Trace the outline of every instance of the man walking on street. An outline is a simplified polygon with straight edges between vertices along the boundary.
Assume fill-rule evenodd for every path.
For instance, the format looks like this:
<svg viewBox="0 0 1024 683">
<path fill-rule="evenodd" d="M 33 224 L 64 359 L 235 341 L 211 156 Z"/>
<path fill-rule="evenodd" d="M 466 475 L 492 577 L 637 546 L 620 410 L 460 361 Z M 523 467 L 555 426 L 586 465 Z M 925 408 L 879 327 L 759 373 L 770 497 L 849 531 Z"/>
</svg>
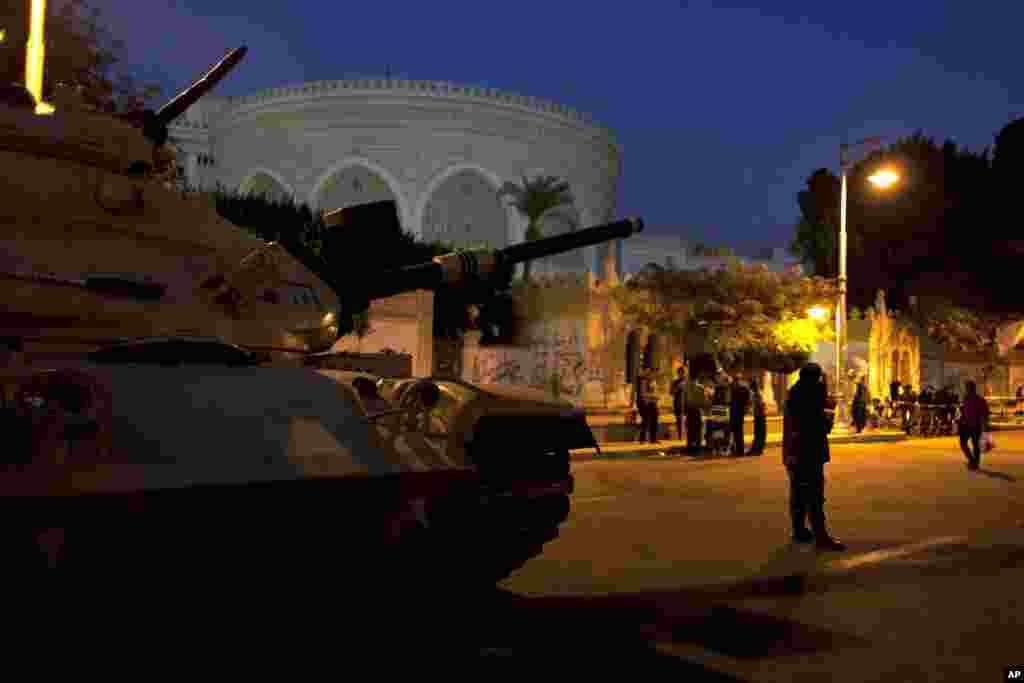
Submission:
<svg viewBox="0 0 1024 683">
<path fill-rule="evenodd" d="M 686 368 L 684 364 L 677 369 L 677 377 L 673 382 L 670 389 L 673 399 L 673 410 L 676 420 L 678 439 L 682 441 L 684 430 L 684 419 L 686 400 L 687 383 L 685 378 L 686 372 Z"/>
<path fill-rule="evenodd" d="M 741 383 L 738 375 L 733 378 L 730 396 L 730 419 L 733 436 L 734 455 L 739 456 L 744 455 L 744 420 L 750 400 L 750 391 Z"/>
<path fill-rule="evenodd" d="M 783 438 L 783 458 L 790 481 L 790 508 L 794 542 L 803 543 L 814 541 L 819 550 L 843 551 L 846 546 L 830 536 L 827 529 L 824 508 L 824 490 L 825 486 L 824 465 L 829 461 L 828 434 L 831 430 L 826 413 L 829 401 L 820 366 L 813 362 L 801 369 L 799 379 L 791 389 L 784 408 Z M 806 528 L 805 521 L 809 517 L 812 530 Z"/>
<path fill-rule="evenodd" d="M 986 401 L 978 394 L 975 382 L 967 381 L 965 387 L 965 397 L 961 407 L 961 413 L 959 427 L 959 439 L 961 448 L 968 461 L 967 469 L 976 470 L 980 468 L 981 446 L 981 433 L 987 427 L 989 418 L 989 409 Z M 968 448 L 968 441 L 970 441 L 973 453 Z"/>
<path fill-rule="evenodd" d="M 764 400 L 759 385 L 756 380 L 751 382 L 751 396 L 753 409 L 754 425 L 754 440 L 751 451 L 747 454 L 753 456 L 762 455 L 765 447 L 766 439 L 766 413 Z"/>
</svg>

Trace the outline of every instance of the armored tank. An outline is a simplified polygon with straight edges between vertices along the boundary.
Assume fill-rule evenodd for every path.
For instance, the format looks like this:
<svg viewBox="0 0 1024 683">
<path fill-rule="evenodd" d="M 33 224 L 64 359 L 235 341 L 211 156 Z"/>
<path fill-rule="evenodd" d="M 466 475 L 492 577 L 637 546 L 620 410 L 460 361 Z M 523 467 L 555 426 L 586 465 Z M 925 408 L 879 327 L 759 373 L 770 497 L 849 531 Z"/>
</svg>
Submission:
<svg viewBox="0 0 1024 683">
<path fill-rule="evenodd" d="M 244 50 L 234 51 L 194 86 L 156 113 L 117 118 L 74 107 L 73 97 L 54 97 L 55 112 L 37 115 L 29 98 L 9 95 L 0 107 L 0 240 L 0 344 L 5 442 L 0 473 L 6 569 L 46 569 L 110 585 L 142 574 L 225 591 L 256 570 L 261 576 L 316 577 L 333 582 L 432 591 L 443 585 L 490 586 L 540 552 L 567 516 L 572 488 L 568 450 L 596 445 L 581 410 L 539 392 L 509 387 L 479 387 L 443 378 L 388 379 L 367 373 L 282 365 L 283 357 L 327 350 L 338 336 L 335 315 L 349 306 L 407 291 L 484 282 L 523 261 L 629 236 L 643 227 L 633 219 L 497 250 L 460 252 L 353 282 L 340 275 L 324 280 L 304 265 L 312 255 L 256 239 L 218 217 L 211 206 L 185 198 L 154 177 L 167 124 L 237 62 Z M 265 295 L 276 287 L 304 293 L 289 300 Z"/>
</svg>

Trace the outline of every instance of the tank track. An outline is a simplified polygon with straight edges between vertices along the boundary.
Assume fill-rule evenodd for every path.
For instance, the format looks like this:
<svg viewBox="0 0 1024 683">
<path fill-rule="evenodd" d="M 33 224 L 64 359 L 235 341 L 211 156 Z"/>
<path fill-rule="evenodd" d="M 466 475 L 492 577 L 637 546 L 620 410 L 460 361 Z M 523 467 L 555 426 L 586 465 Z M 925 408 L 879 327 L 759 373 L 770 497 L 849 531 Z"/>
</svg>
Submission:
<svg viewBox="0 0 1024 683">
<path fill-rule="evenodd" d="M 519 498 L 515 493 L 484 489 L 479 499 L 439 499 L 431 503 L 427 526 L 417 540 L 423 546 L 420 551 L 447 558 L 447 576 L 438 579 L 445 583 L 455 583 L 467 587 L 485 589 L 508 577 L 542 552 L 544 545 L 558 537 L 560 525 L 569 517 L 570 499 L 567 493 L 555 494 L 532 498 Z"/>
</svg>

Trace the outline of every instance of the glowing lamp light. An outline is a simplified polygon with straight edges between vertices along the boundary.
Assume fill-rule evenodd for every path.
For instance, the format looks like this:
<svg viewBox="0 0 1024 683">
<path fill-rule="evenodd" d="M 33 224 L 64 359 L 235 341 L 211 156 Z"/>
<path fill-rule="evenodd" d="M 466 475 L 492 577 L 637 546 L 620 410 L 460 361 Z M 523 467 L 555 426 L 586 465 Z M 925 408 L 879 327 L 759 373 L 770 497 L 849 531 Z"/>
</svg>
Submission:
<svg viewBox="0 0 1024 683">
<path fill-rule="evenodd" d="M 30 31 L 26 57 L 25 86 L 37 103 L 35 113 L 39 115 L 51 114 L 56 110 L 53 106 L 42 101 L 42 91 L 45 55 L 44 32 L 46 5 L 46 0 L 33 0 L 31 12 Z"/>
<path fill-rule="evenodd" d="M 879 189 L 886 189 L 899 181 L 899 175 L 889 169 L 882 169 L 868 178 L 869 181 Z"/>
<path fill-rule="evenodd" d="M 826 318 L 828 314 L 828 309 L 824 307 L 820 306 L 816 306 L 808 309 L 807 314 L 813 319 L 818 320 L 822 320 Z"/>
</svg>

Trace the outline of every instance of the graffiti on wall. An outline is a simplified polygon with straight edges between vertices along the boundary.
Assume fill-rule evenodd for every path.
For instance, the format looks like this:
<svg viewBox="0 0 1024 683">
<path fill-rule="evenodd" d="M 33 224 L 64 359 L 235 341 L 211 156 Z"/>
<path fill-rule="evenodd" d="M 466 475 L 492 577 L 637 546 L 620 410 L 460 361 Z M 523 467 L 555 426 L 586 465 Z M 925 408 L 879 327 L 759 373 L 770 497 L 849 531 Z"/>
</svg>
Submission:
<svg viewBox="0 0 1024 683">
<path fill-rule="evenodd" d="M 554 393 L 571 400 L 581 400 L 587 385 L 591 383 L 605 384 L 606 374 L 600 350 L 588 348 L 581 321 L 564 320 L 530 329 L 530 344 L 520 347 L 486 347 L 480 349 L 474 369 L 475 380 L 483 384 L 496 383 L 525 385 Z"/>
</svg>

